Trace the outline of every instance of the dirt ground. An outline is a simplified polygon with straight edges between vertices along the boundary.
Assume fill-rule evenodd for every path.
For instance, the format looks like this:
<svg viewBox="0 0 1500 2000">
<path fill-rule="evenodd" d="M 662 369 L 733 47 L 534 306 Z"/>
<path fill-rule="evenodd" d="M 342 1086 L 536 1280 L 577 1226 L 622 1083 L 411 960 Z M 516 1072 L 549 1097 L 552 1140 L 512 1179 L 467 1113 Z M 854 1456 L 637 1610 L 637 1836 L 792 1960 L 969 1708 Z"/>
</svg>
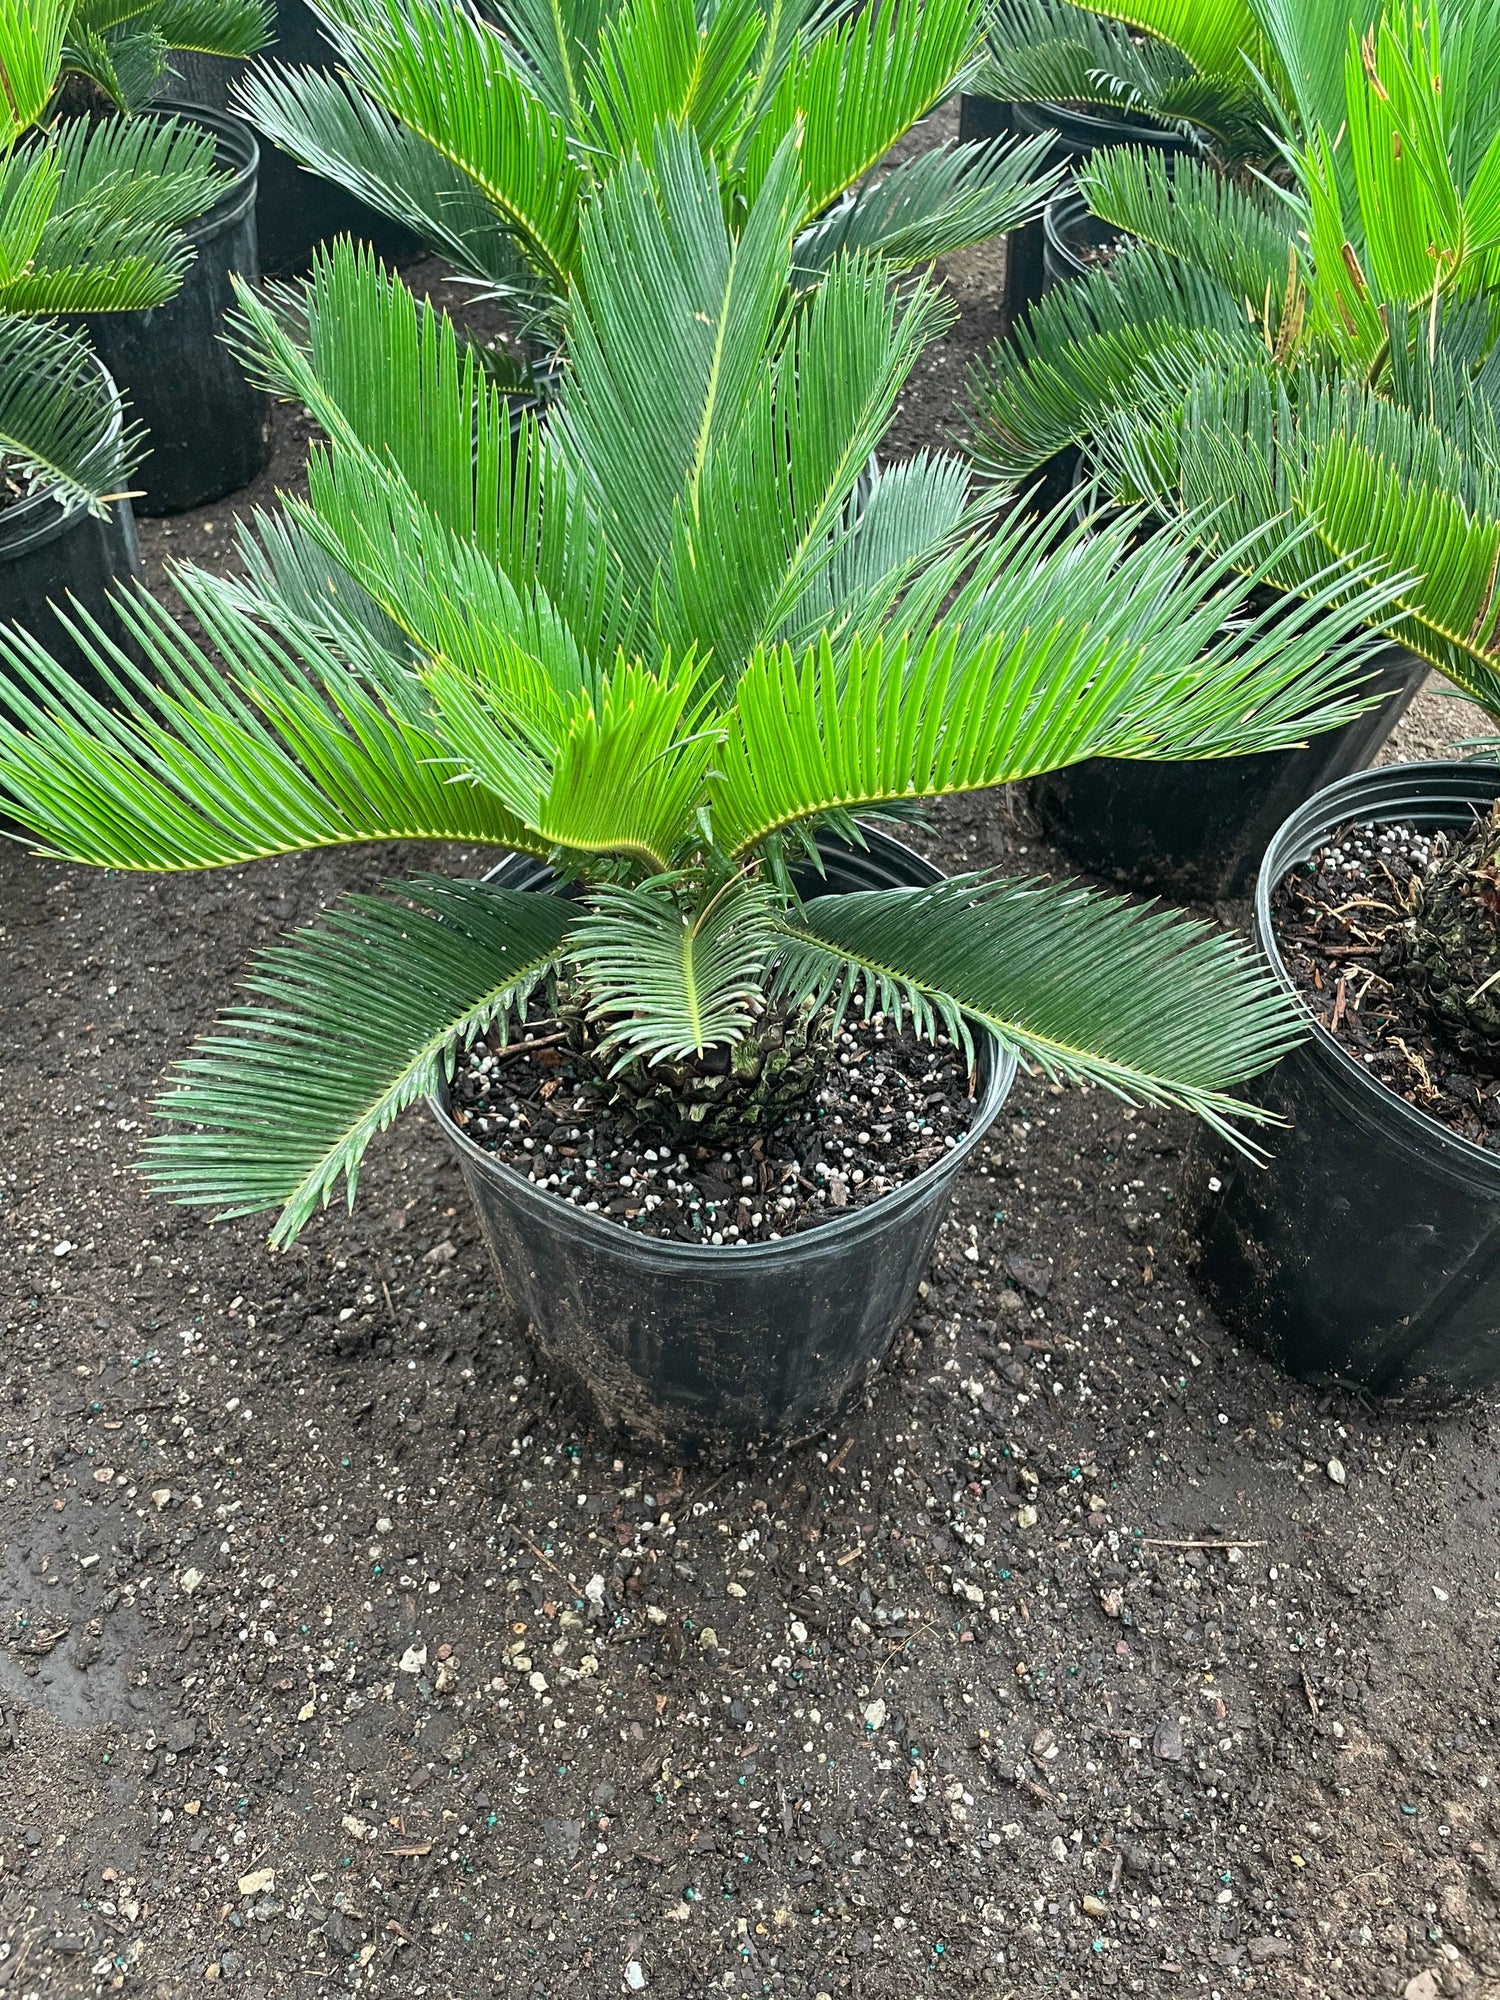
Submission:
<svg viewBox="0 0 1500 2000">
<path fill-rule="evenodd" d="M 342 893 L 433 858 L 395 849 L 274 862 L 197 879 L 127 879 L 39 862 L 12 846 L 0 854 L 0 1311 L 4 1456 L 0 1518 L 0 1995 L 455 1996 L 926 1996 L 1500 1996 L 1500 1765 L 1496 1753 L 1500 1452 L 1488 1404 L 1424 1413 L 1300 1387 L 1230 1340 L 1198 1301 L 1181 1259 L 1174 1201 L 1190 1128 L 1091 1093 L 1023 1082 L 954 1204 L 919 1308 L 863 1402 L 823 1439 L 728 1471 L 672 1469 L 588 1433 L 539 1377 L 486 1264 L 456 1167 L 430 1123 L 412 1116 L 373 1150 L 356 1215 L 322 1218 L 289 1256 L 271 1256 L 258 1223 L 222 1224 L 149 1200 L 129 1169 L 159 1076 L 232 993 L 246 955 Z M 995 310 L 994 254 L 954 261 L 964 319 L 908 395 L 897 443 L 930 441 Z M 940 812 L 929 847 L 947 865 L 1057 866 L 1012 799 L 997 794 Z M 232 517 L 296 477 L 303 438 L 283 415 L 271 481 L 233 503 L 144 529 L 148 555 L 222 559 Z M 1430 694 L 1401 733 L 1425 757 L 1474 724 Z"/>
</svg>

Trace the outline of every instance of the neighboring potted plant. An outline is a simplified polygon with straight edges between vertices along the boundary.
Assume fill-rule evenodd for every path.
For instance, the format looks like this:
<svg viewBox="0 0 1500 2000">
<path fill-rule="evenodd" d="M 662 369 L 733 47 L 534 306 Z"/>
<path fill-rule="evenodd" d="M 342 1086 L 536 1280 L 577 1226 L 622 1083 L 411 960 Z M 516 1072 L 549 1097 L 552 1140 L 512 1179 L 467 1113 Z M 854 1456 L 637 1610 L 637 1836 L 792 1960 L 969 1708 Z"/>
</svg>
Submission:
<svg viewBox="0 0 1500 2000">
<path fill-rule="evenodd" d="M 289 1243 L 404 1106 L 431 1097 L 537 1345 L 607 1416 L 684 1448 L 811 1427 L 876 1360 L 916 1285 L 951 1176 L 1001 1104 L 1014 1058 L 1145 1101 L 1185 1105 L 1228 1134 L 1243 1111 L 1231 1087 L 1284 1052 L 1292 1011 L 1230 938 L 1170 912 L 987 871 L 946 880 L 859 823 L 1097 753 L 1225 755 L 1279 745 L 1348 714 L 1364 600 L 1239 622 L 1248 587 L 1172 529 L 1142 541 L 1132 520 L 1056 549 L 973 498 L 960 461 L 923 455 L 882 475 L 862 512 L 850 496 L 945 305 L 924 279 L 895 292 L 877 258 L 841 257 L 792 311 L 786 307 L 804 204 L 794 135 L 776 151 L 736 234 L 726 225 L 723 187 L 689 132 L 662 131 L 655 168 L 621 166 L 584 217 L 555 416 L 512 437 L 501 395 L 446 322 L 349 245 L 320 263 L 296 320 L 242 290 L 242 345 L 269 386 L 304 400 L 328 441 L 242 582 L 182 572 L 179 591 L 214 651 L 143 594 L 130 613 L 148 671 L 118 668 L 118 721 L 29 645 L 6 645 L 14 679 L 0 686 L 0 797 L 49 853 L 121 868 L 210 867 L 305 847 L 407 837 L 505 845 L 519 857 L 482 883 L 425 877 L 347 900 L 259 960 L 243 1005 L 182 1064 L 146 1165 L 161 1191 L 237 1213 L 280 1207 L 273 1241 Z M 879 1074 L 894 1111 L 834 1144 L 814 1161 L 820 1094 L 863 1089 L 850 1073 Z M 897 1079 L 907 1063 L 948 1106 L 935 1129 Z"/>
<path fill-rule="evenodd" d="M 537 358 L 552 355 L 589 205 L 616 163 L 637 151 L 651 159 L 659 126 L 690 124 L 711 154 L 731 205 L 743 209 L 788 133 L 801 131 L 804 201 L 794 282 L 810 285 L 839 253 L 862 248 L 900 271 L 1013 228 L 1039 210 L 1056 176 L 1036 171 L 1045 143 L 937 146 L 884 170 L 888 149 L 960 83 L 978 54 L 984 0 L 902 0 L 852 11 L 793 0 L 772 7 L 696 10 L 691 0 L 563 0 L 543 8 L 515 0 L 478 12 L 454 0 L 313 0 L 345 73 L 261 65 L 241 84 L 237 99 L 259 130 L 301 163 L 410 229 L 509 307 Z"/>
<path fill-rule="evenodd" d="M 64 68 L 87 55 L 98 69 L 129 54 L 113 36 L 90 32 L 81 51 L 84 23 L 62 0 L 0 14 L 0 20 L 0 287 L 0 621 L 17 623 L 50 642 L 61 637 L 49 606 L 71 595 L 95 616 L 108 620 L 107 591 L 112 579 L 140 574 L 127 487 L 147 445 L 137 426 L 127 425 L 116 387 L 84 339 L 60 321 L 63 315 L 124 316 L 164 305 L 179 288 L 192 256 L 180 226 L 207 205 L 217 184 L 211 146 L 186 126 L 94 121 L 58 110 L 80 87 Z"/>
<path fill-rule="evenodd" d="M 259 153 L 253 135 L 240 119 L 202 105 L 161 101 L 174 53 L 245 58 L 269 41 L 270 0 L 215 0 L 212 6 L 175 5 L 169 0 L 74 0 L 63 8 L 62 77 L 49 115 L 127 124 L 119 144 L 145 146 L 152 126 L 168 135 L 193 134 L 198 154 L 217 167 L 194 210 L 174 218 L 194 253 L 186 277 L 168 300 L 150 302 L 130 316 L 85 310 L 82 325 L 150 439 L 137 511 L 169 514 L 220 496 L 247 483 L 266 463 L 265 401 L 252 390 L 220 340 L 223 315 L 232 304 L 231 273 L 258 277 L 253 214 Z"/>
<path fill-rule="evenodd" d="M 1120 152 L 1098 160 L 1079 180 L 1092 210 L 1132 237 L 1111 266 L 1047 297 L 976 388 L 978 455 L 993 477 L 1015 482 L 1080 447 L 1091 499 L 1129 498 L 1248 529 L 1268 477 L 1252 463 L 1273 444 L 1263 433 L 1280 398 L 1320 394 L 1341 376 L 1394 401 L 1445 304 L 1495 296 L 1487 192 L 1496 124 L 1484 83 L 1482 23 L 1468 13 L 1454 23 L 1440 79 L 1440 23 L 1395 14 L 1344 52 L 1339 140 L 1322 124 L 1284 153 L 1293 186 L 1245 188 L 1190 162 L 1169 177 L 1148 155 Z M 1383 714 L 1302 753 L 1225 773 L 1149 774 L 1123 766 L 1068 773 L 1037 788 L 1036 803 L 1047 830 L 1084 863 L 1137 884 L 1211 897 L 1247 890 L 1269 834 L 1301 798 L 1373 757 L 1436 655 L 1404 627 L 1384 669 L 1389 698 Z M 1482 366 L 1489 348 L 1476 305 L 1465 335 L 1473 369 Z M 1266 581 L 1296 589 L 1285 574 Z"/>
</svg>

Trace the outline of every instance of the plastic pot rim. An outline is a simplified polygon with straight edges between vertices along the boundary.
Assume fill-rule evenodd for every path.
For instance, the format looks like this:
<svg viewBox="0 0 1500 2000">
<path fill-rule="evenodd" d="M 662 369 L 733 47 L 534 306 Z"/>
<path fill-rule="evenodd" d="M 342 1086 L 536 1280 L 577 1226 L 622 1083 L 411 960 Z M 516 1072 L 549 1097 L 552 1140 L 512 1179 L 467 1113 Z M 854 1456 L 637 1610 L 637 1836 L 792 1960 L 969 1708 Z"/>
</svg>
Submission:
<svg viewBox="0 0 1500 2000">
<path fill-rule="evenodd" d="M 692 1244 L 634 1233 L 541 1187 L 469 1138 L 448 1113 L 445 1088 L 428 1096 L 426 1103 L 444 1137 L 462 1157 L 488 1173 L 503 1177 L 510 1192 L 539 1214 L 568 1226 L 584 1238 L 648 1266 L 687 1273 L 761 1268 L 813 1260 L 823 1254 L 821 1246 L 878 1231 L 908 1207 L 922 1204 L 936 1183 L 952 1178 L 987 1135 L 1010 1093 L 1018 1070 L 1017 1057 L 986 1031 L 976 1037 L 979 1079 L 970 1126 L 953 1145 L 919 1174 L 864 1207 L 773 1242 L 715 1246 Z M 901 843 L 866 827 L 865 838 L 870 850 L 894 850 L 909 861 L 925 861 Z M 507 860 L 484 879 L 493 880 L 512 864 Z M 945 879 L 935 870 L 931 880 Z"/>
<path fill-rule="evenodd" d="M 1014 105 L 1015 112 L 1043 130 L 1055 125 L 1065 129 L 1069 124 L 1096 130 L 1104 137 L 1103 143 L 1114 145 L 1141 143 L 1156 149 L 1198 151 L 1192 139 L 1168 126 L 1126 113 L 1113 113 L 1100 108 L 1077 106 L 1055 100 L 1017 100 Z"/>
<path fill-rule="evenodd" d="M 1253 939 L 1278 983 L 1313 1029 L 1302 1050 L 1329 1064 L 1360 1105 L 1395 1139 L 1472 1190 L 1500 1200 L 1500 1154 L 1476 1145 L 1390 1089 L 1350 1055 L 1320 1023 L 1289 975 L 1275 933 L 1270 900 L 1289 869 L 1309 858 L 1322 839 L 1343 823 L 1390 823 L 1415 815 L 1430 816 L 1446 802 L 1457 808 L 1450 819 L 1437 819 L 1432 823 L 1462 825 L 1462 807 L 1484 803 L 1484 788 L 1470 798 L 1476 774 L 1490 775 L 1489 799 L 1500 797 L 1500 766 L 1454 760 L 1430 760 L 1374 767 L 1347 776 L 1315 794 L 1283 823 L 1268 846 L 1257 879 L 1253 907 Z M 1447 779 L 1456 788 L 1449 798 L 1434 790 L 1434 781 Z"/>
<path fill-rule="evenodd" d="M 69 531 L 79 520 L 88 518 L 91 510 L 84 506 L 62 507 L 55 484 L 43 486 L 0 512 L 0 566 L 30 553 Z M 117 441 L 124 426 L 124 406 L 119 390 L 103 361 L 91 350 L 89 360 L 110 390 L 110 418 L 101 430 L 99 445 L 101 449 Z"/>
<path fill-rule="evenodd" d="M 258 139 L 250 125 L 233 113 L 190 101 L 156 100 L 140 114 L 164 122 L 173 120 L 205 127 L 216 139 L 220 166 L 229 168 L 232 176 L 208 209 L 181 227 L 183 235 L 196 246 L 211 240 L 237 225 L 255 204 L 260 158 Z"/>
</svg>

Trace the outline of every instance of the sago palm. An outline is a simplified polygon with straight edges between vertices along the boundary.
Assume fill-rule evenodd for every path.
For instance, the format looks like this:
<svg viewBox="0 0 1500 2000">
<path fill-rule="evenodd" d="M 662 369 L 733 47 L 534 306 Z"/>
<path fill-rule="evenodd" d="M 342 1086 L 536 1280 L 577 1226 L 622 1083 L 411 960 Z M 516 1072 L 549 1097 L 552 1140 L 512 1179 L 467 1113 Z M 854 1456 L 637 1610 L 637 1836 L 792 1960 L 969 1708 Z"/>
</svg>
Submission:
<svg viewBox="0 0 1500 2000">
<path fill-rule="evenodd" d="M 66 7 L 59 96 L 61 109 L 70 113 L 138 113 L 155 98 L 169 76 L 173 53 L 247 59 L 264 48 L 272 36 L 273 0 L 71 0 Z"/>
<path fill-rule="evenodd" d="M 972 385 L 978 462 L 994 479 L 1024 483 L 1053 452 L 1089 439 L 1117 413 L 1172 402 L 1206 362 L 1228 370 L 1267 355 L 1289 368 L 1306 362 L 1339 368 L 1378 386 L 1390 367 L 1390 316 L 1401 309 L 1409 341 L 1419 338 L 1420 312 L 1435 313 L 1446 300 L 1497 295 L 1500 248 L 1500 0 L 1440 0 L 1434 7 L 1393 8 L 1363 36 L 1347 25 L 1336 98 L 1328 62 L 1304 65 L 1295 136 L 1282 140 L 1282 165 L 1290 186 L 1226 179 L 1203 161 L 1180 160 L 1169 174 L 1160 160 L 1131 148 L 1097 155 L 1078 179 L 1089 206 L 1129 238 L 1113 265 L 1045 298 L 1009 344 L 995 348 Z"/>
<path fill-rule="evenodd" d="M 0 318 L 0 480 L 50 488 L 65 505 L 97 505 L 123 485 L 145 449 L 139 436 L 113 425 L 115 399 L 82 338 L 58 325 L 54 315 L 137 310 L 162 304 L 176 292 L 192 253 L 180 226 L 209 206 L 218 183 L 212 139 L 176 121 L 57 115 L 68 75 L 88 58 L 96 88 L 109 64 L 132 68 L 120 36 L 128 35 L 147 46 L 198 46 L 214 20 L 261 18 L 260 6 L 230 0 L 138 9 L 118 4 L 75 7 L 67 0 L 0 0 Z"/>
<path fill-rule="evenodd" d="M 843 250 L 865 248 L 903 269 L 1014 227 L 1036 211 L 1053 179 L 1037 168 L 1041 145 L 937 147 L 872 178 L 891 145 L 956 88 L 977 55 L 984 0 L 888 0 L 855 10 L 832 0 L 501 0 L 475 7 L 463 0 L 311 0 L 343 64 L 343 74 L 262 66 L 242 87 L 242 105 L 257 126 L 300 162 L 418 232 L 440 253 L 551 333 L 579 263 L 585 214 L 616 163 L 636 152 L 650 159 L 658 126 L 691 125 L 712 157 L 731 217 L 754 198 L 787 134 L 801 128 L 803 209 L 797 220 L 799 281 L 810 282 Z"/>
<path fill-rule="evenodd" d="M 737 231 L 726 224 L 723 187 L 688 133 L 662 131 L 651 168 L 625 163 L 585 214 L 567 323 L 569 359 L 550 424 L 510 427 L 500 395 L 448 325 L 347 245 L 319 264 L 295 322 L 244 293 L 242 342 L 265 380 L 306 402 L 328 440 L 311 462 L 309 495 L 263 526 L 242 582 L 183 572 L 177 587 L 214 650 L 142 594 L 129 619 L 150 671 L 96 643 L 119 704 L 104 708 L 28 641 L 9 640 L 0 692 L 0 800 L 50 854 L 110 867 L 180 871 L 393 837 L 493 844 L 547 859 L 564 894 L 426 876 L 348 899 L 256 963 L 250 995 L 181 1065 L 146 1165 L 159 1189 L 236 1213 L 280 1205 L 276 1240 L 292 1238 L 400 1109 L 438 1087 L 464 1044 L 520 1011 L 543 980 L 577 1023 L 579 1061 L 654 1118 L 674 1115 L 651 1079 L 664 1064 L 754 1091 L 758 1065 L 721 1058 L 795 1031 L 862 985 L 886 1010 L 960 1039 L 988 1030 L 1040 1069 L 1227 1122 L 1257 1115 L 1230 1093 L 1294 1038 L 1291 1010 L 1236 942 L 1182 917 L 1069 886 L 968 873 L 926 890 L 807 895 L 820 831 L 858 838 L 858 820 L 1093 757 L 1206 758 L 1281 747 L 1346 717 L 1366 601 L 1247 621 L 1230 553 L 1197 557 L 1180 533 L 1141 538 L 1139 520 L 1057 546 L 973 499 L 960 461 L 924 455 L 886 471 L 861 509 L 854 484 L 944 306 L 924 280 L 898 294 L 868 255 L 840 257 L 814 292 L 788 289 L 805 202 L 794 139 L 778 148 Z"/>
</svg>

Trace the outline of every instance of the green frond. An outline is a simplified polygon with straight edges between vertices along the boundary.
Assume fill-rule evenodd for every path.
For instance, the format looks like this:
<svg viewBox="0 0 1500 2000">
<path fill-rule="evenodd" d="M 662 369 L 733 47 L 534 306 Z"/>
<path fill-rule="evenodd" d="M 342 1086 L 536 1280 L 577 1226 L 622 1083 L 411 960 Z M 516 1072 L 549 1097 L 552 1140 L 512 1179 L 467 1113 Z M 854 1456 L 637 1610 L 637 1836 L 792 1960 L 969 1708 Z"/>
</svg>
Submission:
<svg viewBox="0 0 1500 2000">
<path fill-rule="evenodd" d="M 748 187 L 758 189 L 784 139 L 801 125 L 801 171 L 806 194 L 805 217 L 815 217 L 864 179 L 901 135 L 951 93 L 979 53 L 985 0 L 892 0 L 892 4 L 855 10 L 802 48 L 790 61 L 746 151 Z"/>
<path fill-rule="evenodd" d="M 1296 614 L 1280 610 L 1239 625 L 1249 587 L 1232 576 L 1237 548 L 1205 563 L 1168 532 L 1131 547 L 1139 516 L 1088 532 L 1078 530 L 1044 554 L 1056 522 L 1025 532 L 1004 526 L 926 644 L 855 640 L 841 662 L 826 639 L 798 659 L 786 649 L 757 655 L 740 678 L 710 790 L 715 841 L 734 856 L 817 817 L 996 786 L 1097 756 L 1173 760 L 1235 755 L 1291 746 L 1360 712 L 1356 673 L 1373 649 L 1359 635 L 1364 621 L 1388 608 L 1392 590 L 1363 588 L 1352 598 L 1346 574 L 1331 575 Z"/>
<path fill-rule="evenodd" d="M 459 1049 L 511 1017 L 566 943 L 573 907 L 556 897 L 425 876 L 381 895 L 352 896 L 257 959 L 246 985 L 256 1003 L 233 1008 L 175 1069 L 173 1084 L 155 1104 L 156 1115 L 179 1129 L 151 1136 L 141 1166 L 154 1189 L 182 1202 L 219 1205 L 227 1217 L 280 1206 L 272 1242 L 288 1245 L 344 1179 L 352 1206 L 361 1162 L 370 1141 L 406 1107 L 442 1087 Z"/>
<path fill-rule="evenodd" d="M 790 142 L 779 152 L 736 238 L 726 224 L 717 176 L 688 132 L 665 131 L 659 135 L 655 178 L 633 161 L 617 169 L 584 222 L 579 282 L 569 308 L 570 365 L 558 393 L 554 424 L 591 488 L 594 505 L 633 590 L 650 590 L 679 507 L 693 517 L 706 467 L 720 438 L 739 429 L 751 386 L 764 369 L 772 329 L 784 308 L 791 257 L 791 232 L 800 202 L 797 153 Z"/>
<path fill-rule="evenodd" d="M 1215 281 L 1149 249 L 1122 252 L 1113 268 L 1047 292 L 1005 343 L 996 343 L 971 373 L 968 417 L 974 431 L 974 465 L 988 479 L 1014 486 L 1033 476 L 1056 453 L 1091 438 L 1117 409 L 1170 407 L 1201 368 L 1263 353 L 1262 343 L 1233 296 Z"/>
<path fill-rule="evenodd" d="M 830 991 L 854 977 L 887 1012 L 954 1027 L 957 1015 L 992 1032 L 1023 1061 L 1052 1076 L 1100 1085 L 1129 1102 L 1182 1106 L 1243 1147 L 1231 1121 L 1266 1116 L 1230 1095 L 1229 1086 L 1272 1065 L 1305 1034 L 1301 1014 L 1242 944 L 1196 920 L 1076 887 L 980 874 L 956 877 L 930 888 L 817 897 L 784 921 L 789 940 L 778 976 L 781 991 Z"/>
<path fill-rule="evenodd" d="M 102 514 L 104 501 L 121 491 L 146 445 L 140 431 L 119 421 L 116 393 L 85 340 L 48 320 L 29 321 L 0 314 L 0 457 L 12 457 L 33 486 L 50 491 L 64 508 L 87 507 Z"/>
<path fill-rule="evenodd" d="M 765 974 L 779 943 L 771 920 L 775 898 L 765 886 L 735 876 L 698 907 L 682 907 L 658 885 L 633 889 L 605 886 L 596 889 L 569 936 L 568 950 L 589 994 L 591 1017 L 608 1025 L 605 1047 L 618 1053 L 618 1068 L 640 1057 L 649 1062 L 685 1057 L 742 1040 L 763 1009 Z"/>
<path fill-rule="evenodd" d="M 735 416 L 709 454 L 696 490 L 674 515 L 669 566 L 657 599 L 656 628 L 678 650 L 692 644 L 707 652 L 726 689 L 755 648 L 804 620 L 811 602 L 827 601 L 826 580 L 847 534 L 852 497 L 920 352 L 952 311 L 944 295 L 924 280 L 899 295 L 884 284 L 879 267 L 858 256 L 840 261 L 798 312 L 783 352 L 753 378 Z"/>
<path fill-rule="evenodd" d="M 586 180 L 572 154 L 566 129 L 534 92 L 499 34 L 481 19 L 450 0 L 324 0 L 320 10 L 352 80 L 390 114 L 449 161 L 478 187 L 499 221 L 550 287 L 565 289 L 575 265 Z"/>
<path fill-rule="evenodd" d="M 580 137 L 590 140 L 606 158 L 654 160 L 656 132 L 669 127 L 692 126 L 706 152 L 715 152 L 735 127 L 752 86 L 751 58 L 763 32 L 764 18 L 752 7 L 723 6 L 707 11 L 701 23 L 692 0 L 625 0 L 600 27 L 594 58 L 587 63 L 590 105 Z"/>
<path fill-rule="evenodd" d="M 697 831 L 696 815 L 718 738 L 697 661 L 690 656 L 676 663 L 668 656 L 656 673 L 635 663 L 618 665 L 603 681 L 596 697 L 577 700 L 558 749 L 550 789 L 540 806 L 538 830 L 557 845 L 581 854 L 622 855 L 654 874 L 667 870 Z"/>
<path fill-rule="evenodd" d="M 1394 572 L 1417 579 L 1401 593 L 1408 621 L 1402 635 L 1493 715 L 1500 714 L 1500 511 L 1493 503 L 1486 514 L 1472 513 L 1450 484 L 1423 478 L 1419 467 L 1393 462 L 1350 436 L 1334 434 L 1312 462 L 1299 498 L 1331 551 L 1349 560 L 1367 562 L 1376 556 Z"/>
<path fill-rule="evenodd" d="M 115 696 L 111 706 L 95 698 L 33 638 L 11 629 L 0 634 L 0 802 L 48 854 L 97 865 L 161 872 L 231 865 L 276 854 L 394 839 L 445 840 L 544 850 L 495 796 L 471 784 L 452 784 L 451 753 L 429 725 L 429 704 L 419 685 L 394 661 L 382 683 L 348 672 L 317 638 L 291 624 L 273 634 L 189 571 L 178 578 L 178 593 L 217 651 L 218 658 L 193 641 L 168 611 L 143 591 L 121 594 L 117 609 L 145 669 L 141 669 L 90 620 L 68 620 L 67 629 Z"/>
<path fill-rule="evenodd" d="M 598 47 L 601 30 L 616 9 L 617 0 L 507 0 L 493 10 L 529 65 L 537 90 L 552 113 L 576 136 L 584 130 L 588 97 L 587 67 Z"/>
<path fill-rule="evenodd" d="M 0 70 L 6 82 L 0 92 L 0 152 L 8 152 L 43 116 L 56 84 L 72 0 L 0 0 Z"/>
<path fill-rule="evenodd" d="M 273 0 L 151 0 L 148 18 L 171 50 L 228 58 L 250 58 L 275 39 L 275 12 Z"/>
<path fill-rule="evenodd" d="M 213 135 L 182 118 L 58 120 L 48 135 L 61 171 L 57 206 L 62 211 L 130 222 L 143 227 L 176 228 L 208 211 L 226 177 L 217 168 Z"/>
<path fill-rule="evenodd" d="M 86 78 L 120 115 L 130 115 L 155 98 L 169 68 L 169 49 L 164 39 L 150 25 L 107 32 L 91 30 L 74 20 L 62 53 L 63 74 Z"/>
<path fill-rule="evenodd" d="M 1135 147 L 1111 147 L 1094 154 L 1079 170 L 1077 186 L 1094 213 L 1129 235 L 1213 279 L 1272 333 L 1287 285 L 1292 247 L 1285 206 L 1268 194 L 1240 184 L 1204 161 L 1188 157 L 1168 161 L 1162 153 Z"/>
<path fill-rule="evenodd" d="M 800 284 L 822 277 L 837 256 L 857 251 L 881 256 L 892 269 L 905 269 L 1011 231 L 1039 214 L 1062 176 L 1062 168 L 1047 168 L 1048 140 L 1043 135 L 1032 139 L 934 147 L 896 165 L 798 236 L 795 277 Z"/>
<path fill-rule="evenodd" d="M 258 130 L 310 172 L 337 183 L 381 213 L 419 234 L 429 245 L 514 308 L 526 324 L 539 322 L 555 305 L 553 287 L 542 282 L 505 229 L 496 227 L 496 213 L 474 178 L 337 72 L 259 64 L 235 85 L 234 103 Z"/>
<path fill-rule="evenodd" d="M 56 205 L 62 172 L 55 148 L 33 143 L 19 148 L 7 158 L 0 156 L 0 288 L 9 284 L 26 271 L 41 241 L 49 217 Z"/>
</svg>

